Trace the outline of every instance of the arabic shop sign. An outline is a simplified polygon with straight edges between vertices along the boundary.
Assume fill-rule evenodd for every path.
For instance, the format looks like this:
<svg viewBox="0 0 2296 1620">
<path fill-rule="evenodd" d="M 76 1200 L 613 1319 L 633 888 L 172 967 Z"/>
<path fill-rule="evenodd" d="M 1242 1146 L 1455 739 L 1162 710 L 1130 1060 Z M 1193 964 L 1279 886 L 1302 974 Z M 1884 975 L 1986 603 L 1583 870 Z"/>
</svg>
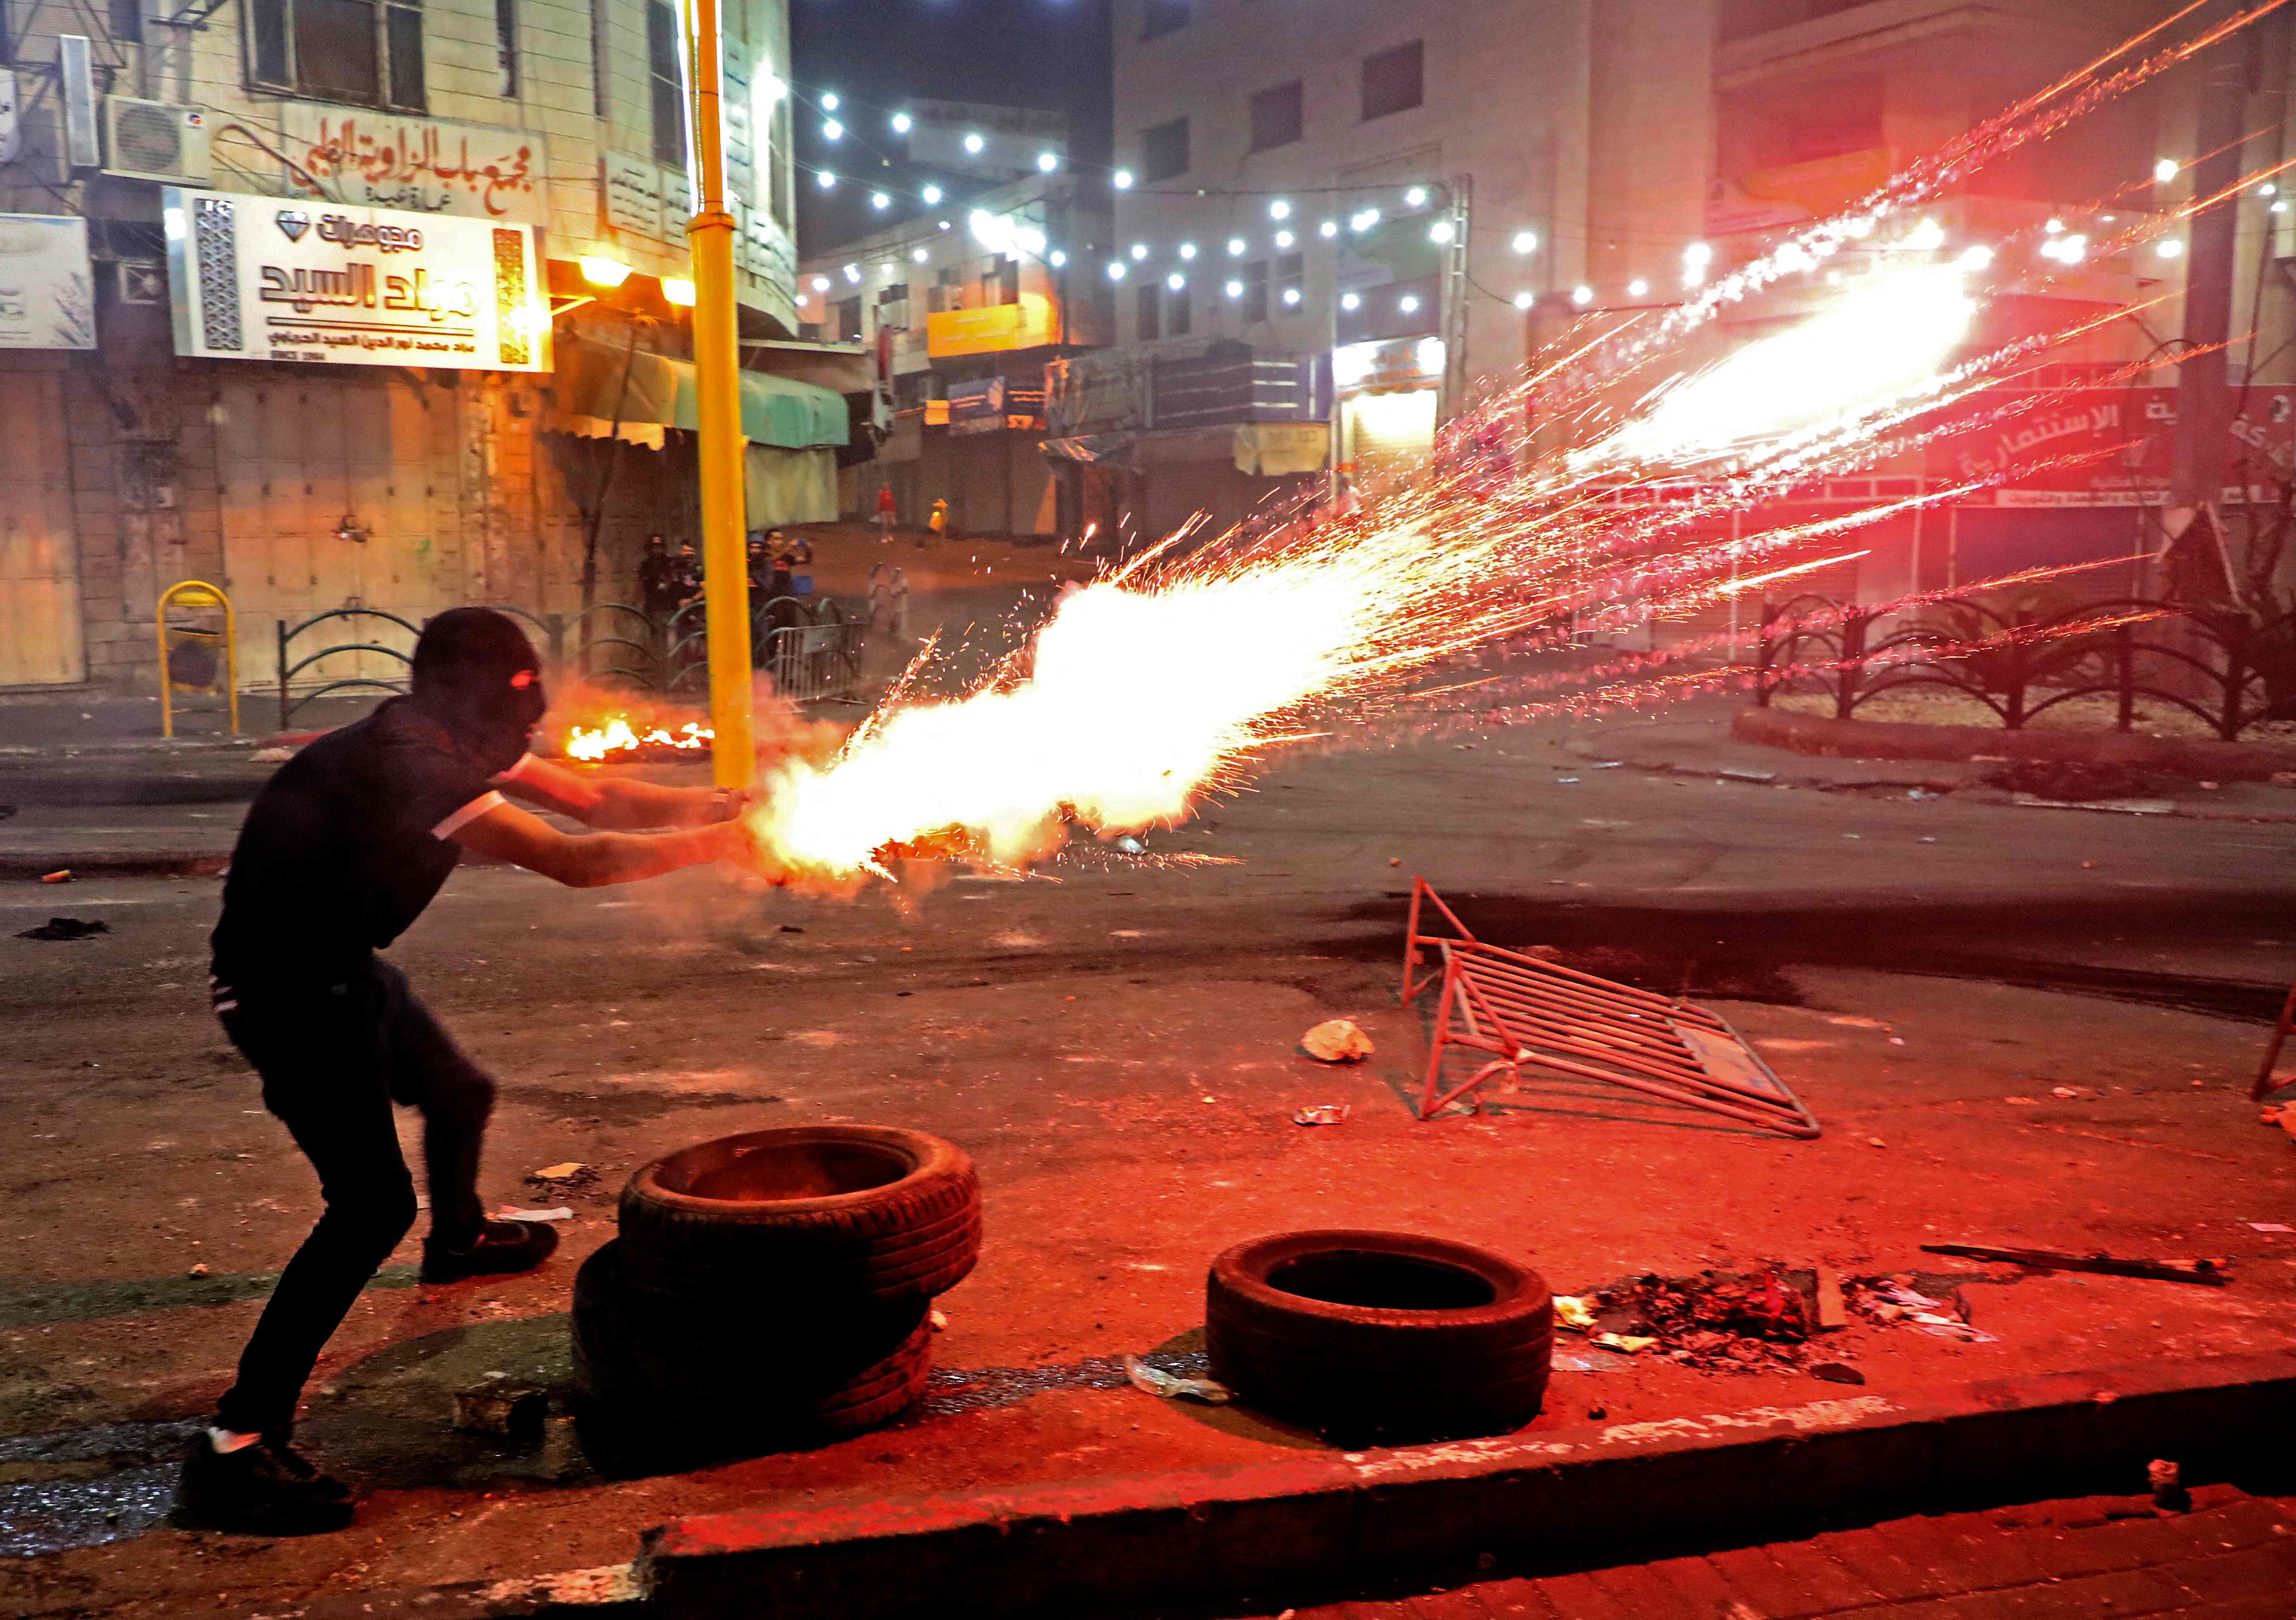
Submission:
<svg viewBox="0 0 2296 1620">
<path fill-rule="evenodd" d="M 185 356 L 311 363 L 542 371 L 551 369 L 547 305 L 538 232 L 534 226 L 169 187 L 163 192 L 176 351 Z"/>
<path fill-rule="evenodd" d="M 547 153 L 543 135 L 528 130 L 363 111 L 302 102 L 286 102 L 281 110 L 290 189 L 296 196 L 369 208 L 450 215 L 539 225 L 548 224 Z"/>
<path fill-rule="evenodd" d="M 2176 389 L 2141 387 L 2079 389 L 2056 396 L 2037 409 L 2020 409 L 2030 397 L 2010 389 L 1984 390 L 1968 402 L 1967 415 L 1979 425 L 1928 446 L 1926 471 L 1931 480 L 1953 483 L 2002 477 L 1999 486 L 1972 496 L 1969 503 L 2024 508 L 2164 505 L 2170 489 L 2177 406 Z M 2246 463 L 2245 487 L 2227 486 L 2222 495 L 2226 504 L 2271 499 L 2270 484 L 2296 471 L 2296 389 L 2261 387 L 2249 391 L 2232 426 L 2227 463 Z"/>
<path fill-rule="evenodd" d="M 0 348 L 92 349 L 96 342 L 86 223 L 82 217 L 0 214 Z"/>
</svg>

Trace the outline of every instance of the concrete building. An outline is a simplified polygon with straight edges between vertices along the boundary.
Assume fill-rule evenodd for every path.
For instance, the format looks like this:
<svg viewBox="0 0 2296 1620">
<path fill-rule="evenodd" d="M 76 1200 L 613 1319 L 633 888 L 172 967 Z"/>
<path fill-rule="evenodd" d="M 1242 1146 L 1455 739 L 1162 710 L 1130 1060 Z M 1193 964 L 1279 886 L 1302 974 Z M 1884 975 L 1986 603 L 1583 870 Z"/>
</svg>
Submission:
<svg viewBox="0 0 2296 1620">
<path fill-rule="evenodd" d="M 222 585 L 237 610 L 242 684 L 275 678 L 278 625 L 346 606 L 384 610 L 412 622 L 454 603 L 501 602 L 541 614 L 626 598 L 644 534 L 693 523 L 687 263 L 689 66 L 677 10 L 666 0 L 449 0 L 348 7 L 311 0 L 121 0 L 106 7 L 18 0 L 0 48 L 0 246 L 18 296 L 0 295 L 0 426 L 14 449 L 0 469 L 0 688 L 100 683 L 151 689 L 157 595 L 185 577 Z M 760 368 L 795 331 L 785 0 L 734 0 L 726 17 L 726 137 L 742 331 Z M 759 372 L 744 379 L 755 493 L 811 506 L 754 517 L 823 516 L 844 413 L 832 395 Z M 401 673 L 390 659 L 346 653 L 301 673 L 298 684 Z M 387 621 L 337 621 L 310 642 L 406 641 Z"/>
<path fill-rule="evenodd" d="M 1153 407 L 1156 375 L 1176 366 L 1313 367 L 1318 380 L 1294 415 L 1332 426 L 1327 455 L 1374 487 L 1423 462 L 1438 423 L 1519 369 L 1542 342 L 1662 306 L 1868 192 L 1884 176 L 2157 21 L 2169 8 L 2126 0 L 1578 0 L 1534 7 L 1496 0 L 1330 0 L 1309 8 L 1246 0 L 1116 0 L 1115 53 L 1116 249 L 1095 268 L 1119 294 L 1118 351 L 1074 364 L 1070 409 L 1054 388 L 1054 433 L 1100 449 L 1095 477 L 1123 485 L 1144 528 L 1162 533 L 1197 509 L 1230 522 L 1283 487 L 1208 427 L 1251 428 L 1281 414 L 1257 388 L 1232 387 L 1182 438 Z M 2182 266 L 2153 248 L 2043 263 L 2047 231 L 2102 244 L 2144 210 L 2165 211 L 2191 195 L 2198 68 L 2180 70 L 1980 171 L 1833 272 L 1851 278 L 1879 263 L 1941 262 L 1980 242 L 2005 244 L 1971 352 L 2103 310 L 2151 307 L 2051 356 L 2069 375 L 2103 374 L 2181 329 Z M 1988 494 L 1887 529 L 1855 591 L 1980 577 L 2005 559 L 2110 554 L 2139 540 L 2141 507 L 2166 497 L 2142 479 L 2112 488 Z M 2257 319 L 2255 385 L 2287 380 L 2287 358 L 2267 358 L 2291 325 L 2276 243 L 2288 234 L 2272 195 L 2243 199 L 2236 307 Z M 2243 133 L 2250 168 L 2276 161 L 2284 126 L 2289 35 L 2256 29 Z M 1825 305 L 1834 284 L 1816 274 L 1734 310 L 1717 335 L 1718 350 Z M 1916 460 L 1875 470 L 1914 489 L 1955 470 Z M 1824 494 L 1827 501 L 1871 500 L 1870 478 Z"/>
<path fill-rule="evenodd" d="M 872 516 L 880 487 L 891 487 L 902 526 L 922 527 L 936 499 L 947 499 L 954 532 L 1021 536 L 1075 532 L 1074 513 L 1062 506 L 1063 486 L 1037 448 L 1045 435 L 1046 365 L 1110 341 L 1111 300 L 1094 269 L 1111 242 L 1104 183 L 1055 168 L 951 198 L 932 188 L 934 200 L 906 221 L 802 260 L 798 307 L 809 336 L 860 348 L 881 367 L 884 433 L 873 459 L 853 462 L 841 474 L 840 506 L 849 515 Z M 1041 131 L 1031 131 L 1024 151 L 1060 151 Z"/>
</svg>

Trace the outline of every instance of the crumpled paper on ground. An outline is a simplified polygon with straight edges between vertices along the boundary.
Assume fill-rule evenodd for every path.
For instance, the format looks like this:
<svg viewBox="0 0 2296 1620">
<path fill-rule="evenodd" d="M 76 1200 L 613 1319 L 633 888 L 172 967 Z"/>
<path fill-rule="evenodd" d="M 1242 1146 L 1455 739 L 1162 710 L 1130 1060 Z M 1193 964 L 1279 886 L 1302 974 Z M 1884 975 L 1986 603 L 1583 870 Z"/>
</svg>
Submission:
<svg viewBox="0 0 2296 1620">
<path fill-rule="evenodd" d="M 1185 1398 L 1211 1404 L 1226 1404 L 1234 1400 L 1234 1392 L 1221 1383 L 1207 1379 L 1182 1378 L 1150 1365 L 1136 1355 L 1126 1355 L 1122 1363 L 1128 1380 L 1136 1387 L 1147 1393 L 1167 1398 Z"/>
<path fill-rule="evenodd" d="M 1300 1045 L 1309 1056 L 1322 1061 L 1333 1063 L 1362 1061 L 1374 1054 L 1374 1046 L 1369 1037 L 1349 1019 L 1332 1019 L 1314 1027 L 1301 1037 Z"/>
</svg>

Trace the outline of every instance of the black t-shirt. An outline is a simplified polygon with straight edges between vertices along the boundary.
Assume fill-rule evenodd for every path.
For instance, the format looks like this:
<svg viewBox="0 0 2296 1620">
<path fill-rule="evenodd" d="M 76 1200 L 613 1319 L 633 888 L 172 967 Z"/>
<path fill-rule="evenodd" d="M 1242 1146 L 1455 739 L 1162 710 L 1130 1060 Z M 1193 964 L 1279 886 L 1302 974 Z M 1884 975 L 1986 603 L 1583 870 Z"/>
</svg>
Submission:
<svg viewBox="0 0 2296 1620">
<path fill-rule="evenodd" d="M 520 765 L 494 778 L 463 753 L 446 729 L 404 698 L 395 698 L 363 720 L 321 736 L 283 765 L 253 802 L 238 839 L 225 887 L 222 915 L 211 937 L 215 977 L 232 986 L 277 981 L 314 982 L 359 970 L 374 949 L 387 946 L 419 916 L 448 878 L 460 855 L 453 832 L 502 801 L 492 784 L 515 774 Z"/>
</svg>

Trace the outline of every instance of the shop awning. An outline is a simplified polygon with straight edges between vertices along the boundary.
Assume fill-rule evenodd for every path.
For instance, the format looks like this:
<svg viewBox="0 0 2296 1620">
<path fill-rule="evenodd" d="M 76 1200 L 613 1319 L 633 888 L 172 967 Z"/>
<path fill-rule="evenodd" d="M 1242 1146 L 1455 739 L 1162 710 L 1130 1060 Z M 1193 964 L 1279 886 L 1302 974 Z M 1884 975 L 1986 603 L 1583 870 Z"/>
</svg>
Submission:
<svg viewBox="0 0 2296 1620">
<path fill-rule="evenodd" d="M 1329 444 L 1329 426 L 1322 422 L 1261 423 L 1241 423 L 1234 429 L 1233 454 L 1237 470 L 1252 476 L 1280 476 L 1317 471 L 1325 464 Z"/>
<path fill-rule="evenodd" d="M 1038 450 L 1050 460 L 1125 466 L 1130 464 L 1131 453 L 1139 435 L 1128 432 L 1116 432 L 1041 440 Z"/>
<path fill-rule="evenodd" d="M 695 372 L 692 363 L 637 350 L 625 355 L 604 345 L 570 341 L 561 344 L 554 388 L 557 405 L 546 427 L 583 437 L 614 437 L 659 448 L 666 428 L 698 429 Z M 849 415 L 844 397 L 826 388 L 745 368 L 740 374 L 742 432 L 750 443 L 791 450 L 844 446 L 849 440 Z"/>
</svg>

